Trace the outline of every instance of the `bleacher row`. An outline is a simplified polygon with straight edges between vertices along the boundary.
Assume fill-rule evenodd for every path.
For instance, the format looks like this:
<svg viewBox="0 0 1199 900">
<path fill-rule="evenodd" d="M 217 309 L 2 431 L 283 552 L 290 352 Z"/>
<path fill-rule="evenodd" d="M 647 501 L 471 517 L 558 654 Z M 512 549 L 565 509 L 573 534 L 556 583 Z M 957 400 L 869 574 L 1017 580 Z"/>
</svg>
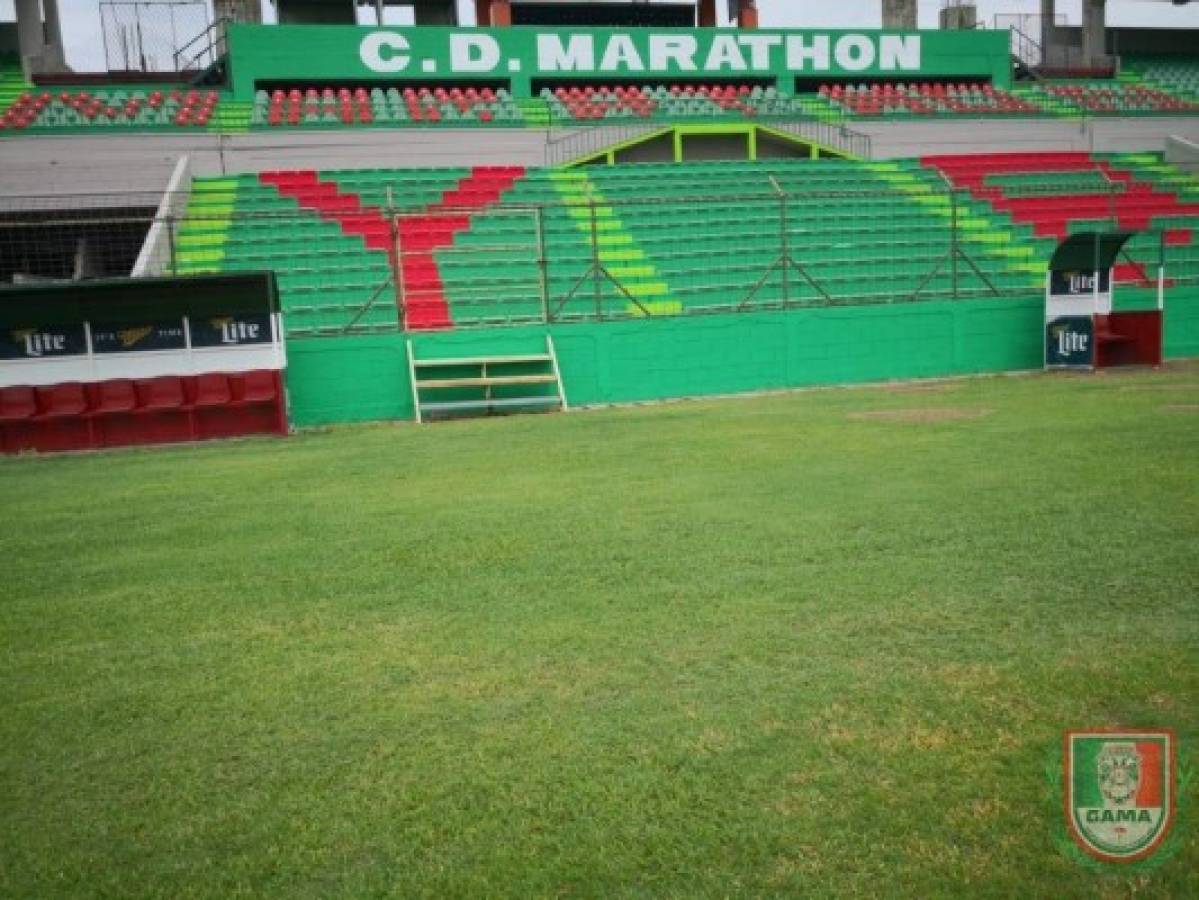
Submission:
<svg viewBox="0 0 1199 900">
<path fill-rule="evenodd" d="M 274 127 L 323 124 L 328 125 L 392 125 L 408 123 L 512 123 L 521 121 L 520 110 L 506 89 L 474 88 L 356 88 L 323 89 L 258 91 L 255 98 L 252 123 Z"/>
<path fill-rule="evenodd" d="M 1129 59 L 1119 78 L 1099 81 L 1043 81 L 1002 90 L 980 82 L 947 84 L 900 81 L 871 84 L 829 84 L 812 93 L 791 93 L 774 87 L 736 83 L 709 84 L 569 85 L 541 88 L 538 97 L 520 100 L 501 87 L 376 85 L 312 87 L 257 91 L 253 101 L 240 101 L 223 91 L 170 88 L 43 89 L 24 84 L 14 59 L 0 57 L 0 133 L 51 132 L 62 129 L 150 129 L 332 127 L 475 126 L 518 127 L 556 122 L 584 124 L 613 119 L 638 119 L 659 121 L 738 120 L 774 117 L 839 119 L 926 116 L 1046 116 L 1199 115 L 1199 61 L 1192 56 L 1160 59 Z"/>
<path fill-rule="evenodd" d="M 957 114 L 972 115 L 1027 115 L 1042 113 L 1040 106 L 1009 92 L 993 88 L 990 84 L 962 83 L 949 85 L 921 83 L 888 83 L 884 84 L 821 87 L 818 94 L 841 109 L 856 116 Z"/>
<path fill-rule="evenodd" d="M 122 126 L 143 127 L 173 126 L 178 127 L 207 127 L 220 101 L 219 91 L 175 90 L 157 90 L 65 91 L 54 93 L 47 91 L 21 93 L 0 116 L 0 128 L 22 130 L 33 127 L 45 128 L 93 126 L 98 127 Z"/>
<path fill-rule="evenodd" d="M 278 272 L 286 330 L 293 335 L 389 330 L 399 326 L 393 271 L 398 268 L 412 328 L 537 321 L 547 313 L 563 320 L 688 313 L 791 304 L 848 304 L 1037 293 L 1056 237 L 1080 227 L 1138 226 L 1166 230 L 1167 267 L 1174 281 L 1199 280 L 1199 183 L 1150 155 L 1096 158 L 1083 154 L 1024 154 L 995 158 L 971 157 L 862 163 L 836 160 L 659 164 L 565 171 L 535 170 L 501 176 L 464 169 L 334 171 L 198 180 L 177 242 L 182 272 L 271 268 Z M 392 266 L 395 233 L 385 215 L 389 190 L 397 211 L 419 223 L 424 240 L 401 234 L 399 264 Z M 789 193 L 784 232 L 796 267 L 778 267 L 784 226 L 769 178 Z M 294 178 L 332 203 L 325 211 L 304 207 L 303 195 L 282 187 Z M 939 265 L 951 245 L 952 220 L 972 265 Z M 1125 191 L 1103 211 L 1091 200 L 1097 185 L 1115 182 Z M 1133 245 L 1142 264 L 1156 259 L 1157 246 L 1148 236 Z M 1147 271 L 1130 267 L 1119 271 L 1125 281 L 1144 289 Z M 962 189 L 951 212 L 942 174 Z"/>
</svg>

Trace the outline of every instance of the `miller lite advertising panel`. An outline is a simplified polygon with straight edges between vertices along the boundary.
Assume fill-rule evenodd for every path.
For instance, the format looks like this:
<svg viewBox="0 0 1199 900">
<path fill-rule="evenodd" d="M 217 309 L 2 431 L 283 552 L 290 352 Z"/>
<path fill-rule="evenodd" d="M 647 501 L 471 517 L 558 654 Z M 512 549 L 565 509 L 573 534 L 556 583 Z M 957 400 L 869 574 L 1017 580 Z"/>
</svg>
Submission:
<svg viewBox="0 0 1199 900">
<path fill-rule="evenodd" d="M 26 360 L 83 355 L 87 353 L 87 342 L 84 324 L 78 324 L 37 327 L 6 328 L 0 331 L 0 359 L 17 360 Z"/>
<path fill-rule="evenodd" d="M 1053 319 L 1047 323 L 1045 341 L 1045 366 L 1052 368 L 1091 368 L 1094 364 L 1095 358 L 1094 335 L 1094 319 L 1090 316 L 1064 316 Z"/>
<path fill-rule="evenodd" d="M 186 343 L 183 319 L 133 324 L 92 323 L 93 351 L 98 354 L 175 350 L 185 349 Z"/>
<path fill-rule="evenodd" d="M 270 314 L 241 314 L 237 315 L 196 317 L 190 320 L 192 346 L 200 348 L 235 347 L 256 344 L 268 344 L 272 342 L 272 326 Z"/>
</svg>

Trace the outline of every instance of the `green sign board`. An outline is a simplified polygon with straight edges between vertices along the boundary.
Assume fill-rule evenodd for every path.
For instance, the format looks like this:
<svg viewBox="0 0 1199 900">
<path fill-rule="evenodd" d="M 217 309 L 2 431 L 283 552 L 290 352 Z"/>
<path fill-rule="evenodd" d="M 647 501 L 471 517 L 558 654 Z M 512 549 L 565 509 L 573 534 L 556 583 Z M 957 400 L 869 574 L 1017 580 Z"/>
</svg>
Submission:
<svg viewBox="0 0 1199 900">
<path fill-rule="evenodd" d="M 1002 31 L 927 31 L 923 32 L 693 29 L 598 29 L 572 30 L 519 27 L 492 29 L 462 29 L 433 27 L 387 28 L 231 25 L 228 31 L 236 96 L 250 100 L 258 82 L 338 80 L 387 81 L 473 80 L 508 81 L 516 97 L 530 96 L 533 80 L 636 80 L 773 78 L 783 90 L 790 90 L 794 78 L 892 78 L 909 81 L 924 78 L 988 79 L 1005 88 L 1011 79 L 1008 34 Z"/>
</svg>

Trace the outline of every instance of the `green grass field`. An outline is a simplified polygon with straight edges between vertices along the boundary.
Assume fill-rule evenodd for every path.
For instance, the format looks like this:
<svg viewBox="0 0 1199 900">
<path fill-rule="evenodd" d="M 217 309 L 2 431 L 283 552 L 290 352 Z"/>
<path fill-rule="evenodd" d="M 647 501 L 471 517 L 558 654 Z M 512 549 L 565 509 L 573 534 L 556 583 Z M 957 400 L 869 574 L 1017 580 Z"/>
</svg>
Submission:
<svg viewBox="0 0 1199 900">
<path fill-rule="evenodd" d="M 1199 365 L 1113 376 L 985 378 L 898 389 L 853 389 L 438 425 L 361 427 L 273 440 L 0 462 L 2 585 L 0 648 L 0 896 L 298 897 L 1199 896 L 1199 799 L 1193 786 L 1177 856 L 1152 873 L 1097 873 L 1063 856 L 1054 840 L 1063 816 L 1046 774 L 1066 728 L 1167 725 L 1199 752 Z"/>
</svg>

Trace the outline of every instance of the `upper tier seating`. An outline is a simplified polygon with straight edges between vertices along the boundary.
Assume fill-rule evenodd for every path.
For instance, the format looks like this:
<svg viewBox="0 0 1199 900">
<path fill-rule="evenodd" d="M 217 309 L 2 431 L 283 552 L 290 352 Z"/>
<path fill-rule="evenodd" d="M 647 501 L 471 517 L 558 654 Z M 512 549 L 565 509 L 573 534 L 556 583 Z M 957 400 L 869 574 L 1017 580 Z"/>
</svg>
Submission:
<svg viewBox="0 0 1199 900">
<path fill-rule="evenodd" d="M 186 90 L 164 90 L 59 91 L 24 92 L 0 117 L 0 128 L 11 129 L 78 127 L 207 127 L 221 98 L 218 91 Z"/>
<path fill-rule="evenodd" d="M 966 83 L 955 84 L 901 83 L 822 86 L 818 93 L 849 113 L 860 116 L 899 115 L 910 114 L 925 115 L 940 114 L 983 115 L 1035 115 L 1041 111 L 1038 107 L 1008 92 L 995 88 L 988 84 Z"/>
<path fill-rule="evenodd" d="M 1199 112 L 1199 104 L 1176 96 L 1158 88 L 1140 84 L 1111 81 L 1076 83 L 1053 83 L 1034 86 L 1032 93 L 1047 110 L 1063 113 L 1077 113 L 1089 115 L 1188 114 Z"/>
<path fill-rule="evenodd" d="M 255 97 L 252 124 L 274 127 L 331 125 L 335 126 L 420 124 L 487 124 L 493 122 L 511 125 L 522 119 L 519 109 L 506 89 L 476 88 L 369 88 L 328 87 L 323 89 L 258 91 Z"/>
<path fill-rule="evenodd" d="M 1199 98 L 1199 60 L 1193 56 L 1172 56 L 1168 57 L 1126 57 L 1124 62 L 1126 70 L 1139 74 L 1143 81 L 1164 88 L 1184 100 L 1193 100 Z"/>
</svg>

